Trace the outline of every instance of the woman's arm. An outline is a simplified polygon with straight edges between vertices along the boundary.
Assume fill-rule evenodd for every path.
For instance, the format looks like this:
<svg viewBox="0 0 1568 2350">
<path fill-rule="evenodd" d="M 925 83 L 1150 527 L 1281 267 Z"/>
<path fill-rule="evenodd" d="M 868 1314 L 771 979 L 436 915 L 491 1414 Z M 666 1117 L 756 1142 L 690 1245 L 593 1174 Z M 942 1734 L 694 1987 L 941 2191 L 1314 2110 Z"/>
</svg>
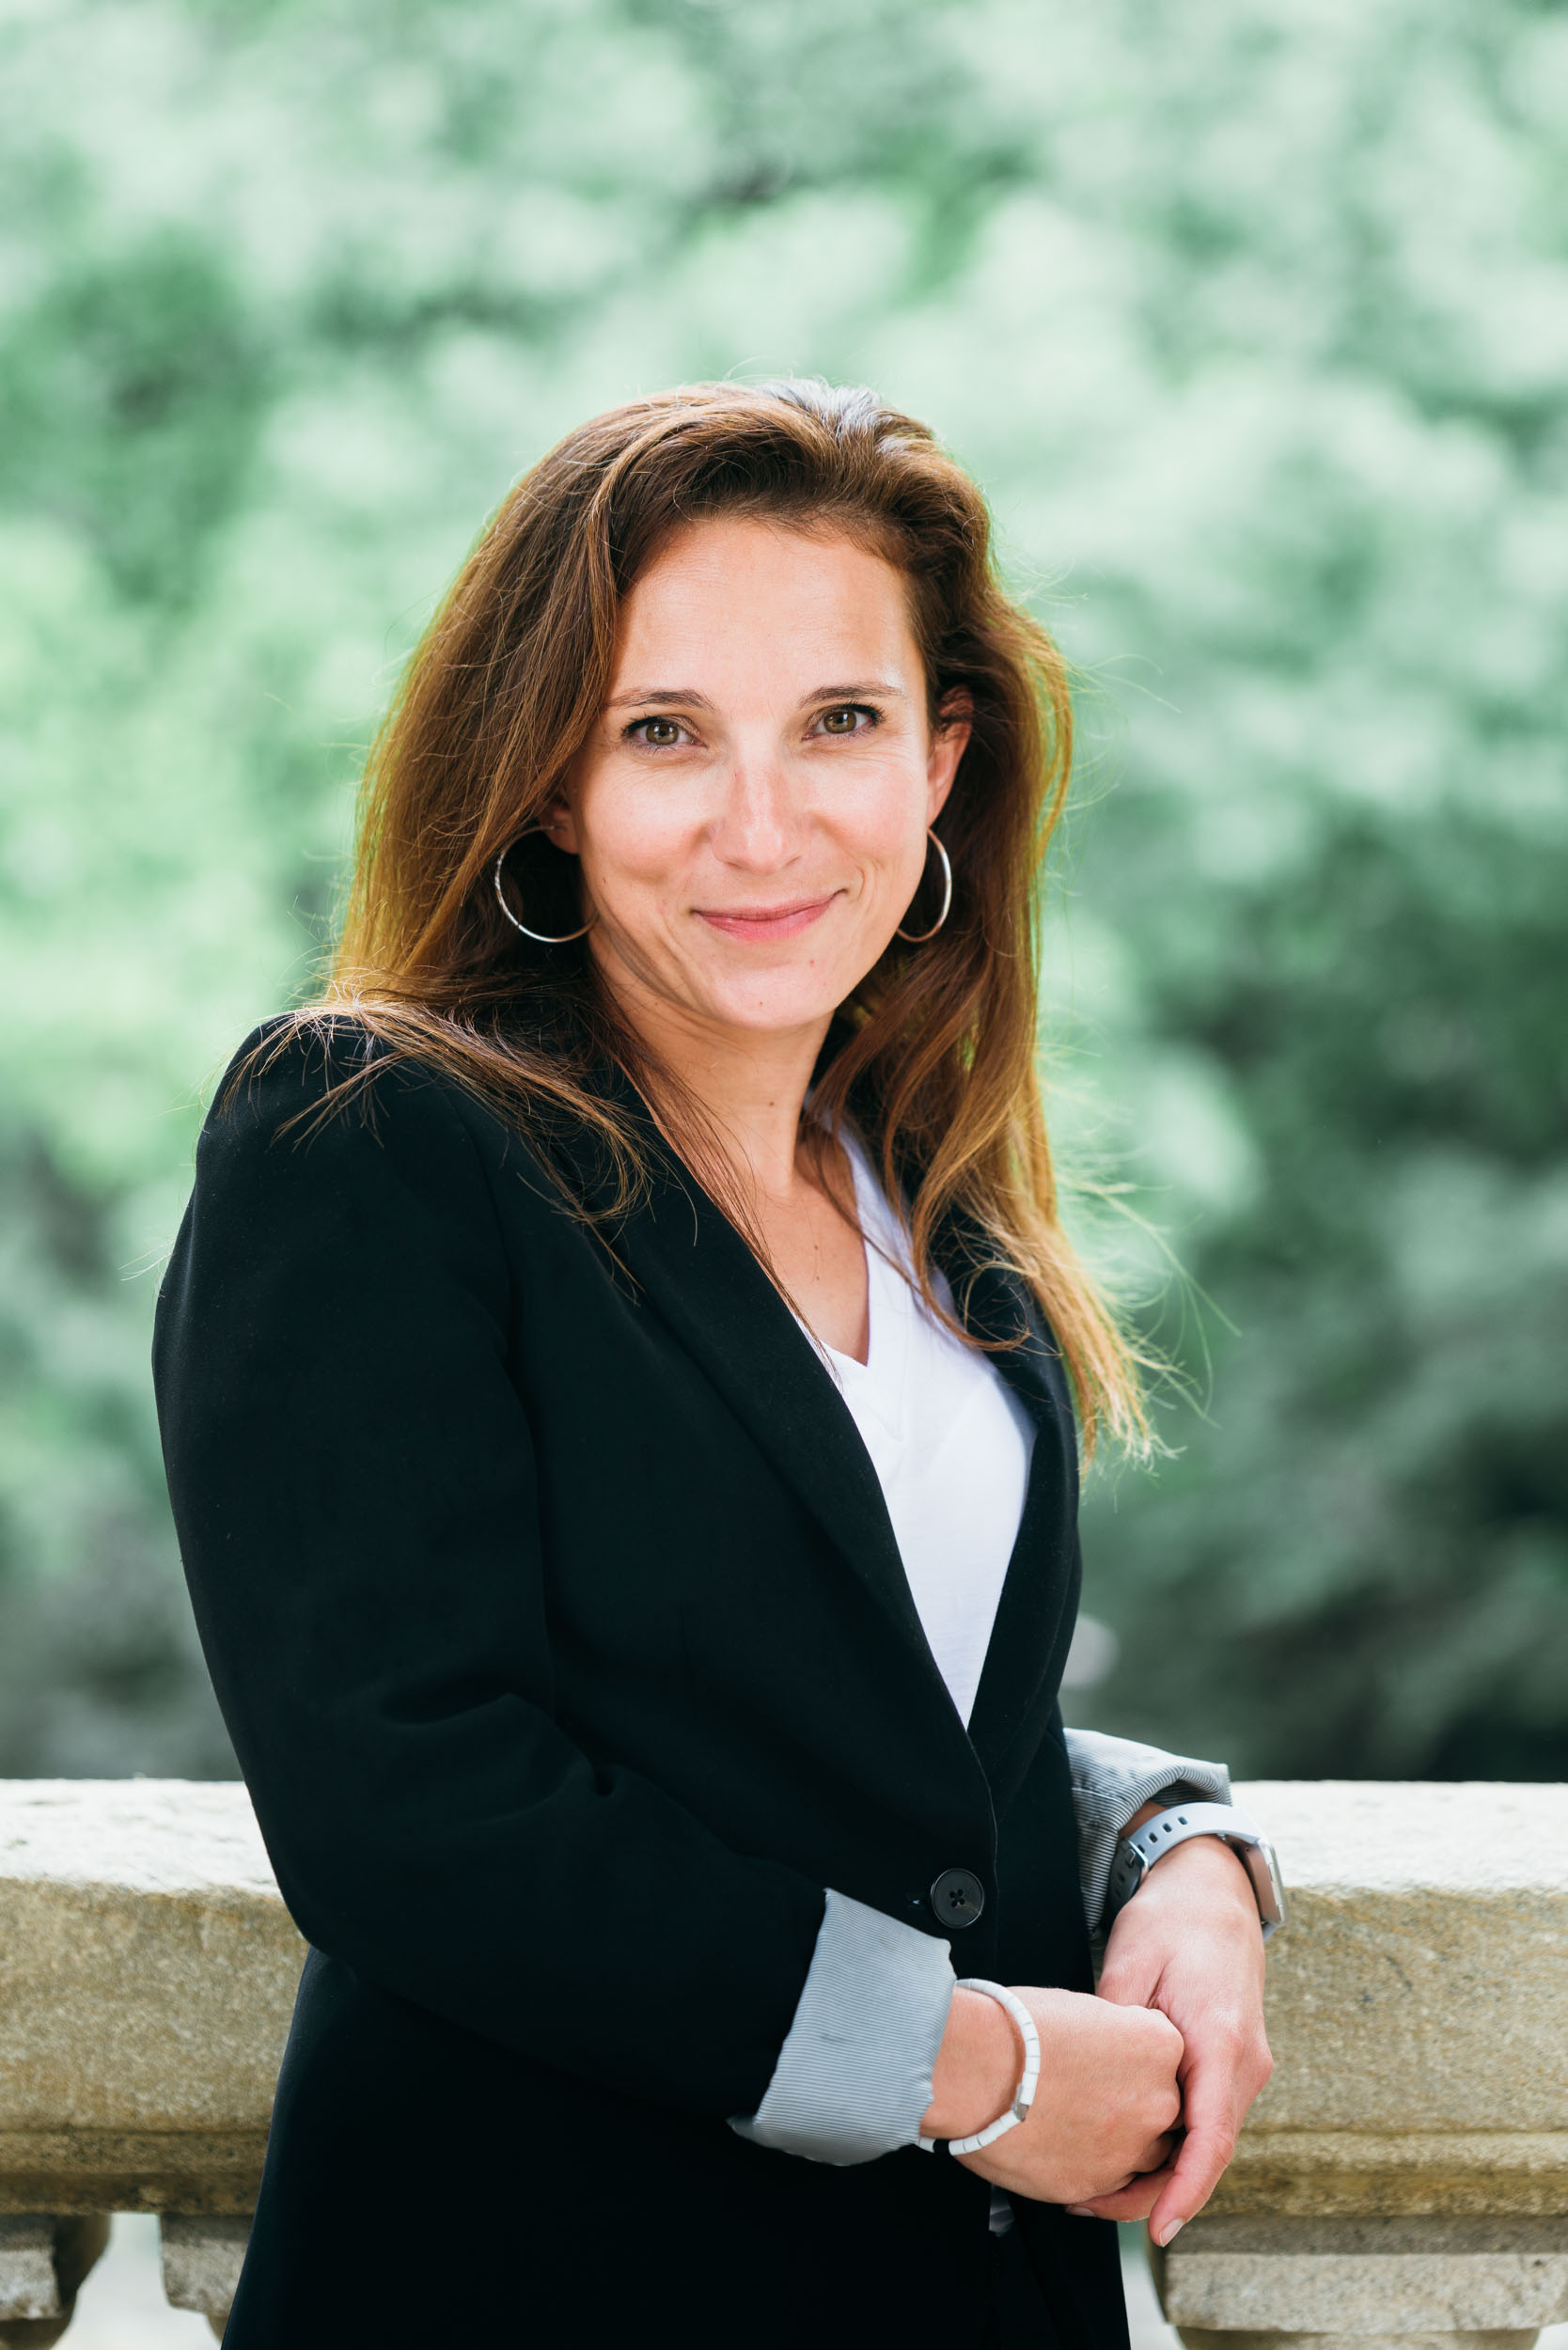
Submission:
<svg viewBox="0 0 1568 2350">
<path fill-rule="evenodd" d="M 1013 1985 L 1036 2019 L 1042 2048 L 1041 2081 L 1026 2123 L 964 2161 L 999 2186 L 1092 2217 L 1150 2219 L 1156 2241 L 1166 2243 L 1208 2198 L 1230 2158 L 1244 2116 L 1272 2070 L 1262 2022 L 1263 1946 L 1256 1897 L 1245 1867 L 1220 1840 L 1200 1836 L 1165 1856 L 1112 1924 L 1097 1997 Z M 1064 1731 L 1072 1770 L 1086 1919 L 1098 1934 L 1117 1835 L 1160 1811 L 1178 1790 L 1229 1803 L 1231 1783 L 1225 1768 L 1088 1731 Z M 1005 2111 L 1019 2079 L 1022 2045 L 1003 2008 L 984 1996 L 957 1991 L 933 2073 L 933 2096 L 922 2126 L 928 2137 L 968 2136 Z"/>
<path fill-rule="evenodd" d="M 1162 2245 L 1204 2203 L 1229 2161 L 1245 2114 L 1272 2070 L 1262 2016 L 1263 1946 L 1255 1894 L 1247 1871 L 1224 1843 L 1204 1836 L 1166 1856 L 1114 1922 L 1098 1997 L 1015 1984 L 1040 2032 L 1042 2062 L 1034 2101 L 1024 2123 L 964 2161 L 994 2184 L 1024 2197 L 1064 2205 L 1079 2217 L 1147 2218 Z M 933 2072 L 933 2096 L 922 2127 L 930 2138 L 968 2136 L 1007 2111 L 1024 2060 L 1021 2041 L 999 2003 L 959 1988 Z"/>
<path fill-rule="evenodd" d="M 1092 2215 L 1124 2219 L 1148 2217 L 1155 2242 L 1166 2243 L 1205 2202 L 1231 2159 L 1245 2115 L 1273 2072 L 1263 2018 L 1264 1949 L 1254 1886 L 1235 1852 L 1215 1836 L 1200 1836 L 1163 1856 L 1113 1922 L 1100 1978 L 1099 1998 L 1124 2011 L 1159 2012 L 1180 2031 L 1183 2138 L 1168 2163 L 1120 2194 L 1089 2200 Z"/>
<path fill-rule="evenodd" d="M 1039 2037 L 1042 2067 L 1027 2118 L 983 2150 L 959 2157 L 991 2183 L 1026 2198 L 1082 2209 L 1085 2198 L 1114 2197 L 1142 2173 L 1164 2173 L 1182 2102 L 1177 2075 L 1183 2053 L 1182 2038 L 1165 2016 L 1149 2008 L 1119 2008 L 1088 1994 L 1017 1984 L 1011 1987 L 1032 2015 Z M 933 2139 L 971 2136 L 1005 2112 L 1017 2090 L 1023 2060 L 1022 2040 L 999 2002 L 960 1987 L 954 1994 L 949 2026 L 938 2057 L 924 2132 Z"/>
<path fill-rule="evenodd" d="M 732 1852 L 654 1785 L 631 1771 L 591 1762 L 555 1722 L 530 1428 L 506 1368 L 510 1278 L 483 1167 L 451 1091 L 418 1068 L 378 1074 L 369 1119 L 355 1104 L 310 1135 L 279 1127 L 318 1104 L 327 1077 L 323 1048 L 296 1040 L 207 1121 L 195 1191 L 160 1297 L 154 1371 L 180 1542 L 212 1677 L 287 1902 L 307 1938 L 388 1989 L 543 2061 L 628 2093 L 721 2115 L 757 2108 L 797 2007 L 823 1915 L 823 1889 L 790 1869 Z M 350 1028 L 335 1074 L 345 1073 L 365 1040 Z"/>
<path fill-rule="evenodd" d="M 1093 2196 L 1077 2208 L 1119 2220 L 1148 2217 L 1157 2242 L 1165 2242 L 1205 2202 L 1231 2157 L 1242 2121 L 1273 2070 L 1262 2015 L 1263 1944 L 1252 1883 L 1233 1852 L 1216 1838 L 1200 1837 L 1163 1856 L 1112 1923 L 1100 1975 L 1099 1998 L 1123 2010 L 1156 2011 L 1168 2016 L 1182 2036 L 1179 2066 L 1184 2136 L 1166 2159 L 1113 2194 Z M 1187 1794 L 1227 1804 L 1232 1795 L 1226 1765 L 1183 1757 L 1095 1731 L 1069 1730 L 1064 1732 L 1071 1763 L 1086 1917 L 1093 1934 L 1101 1932 L 1109 1871 L 1118 1837 Z"/>
</svg>

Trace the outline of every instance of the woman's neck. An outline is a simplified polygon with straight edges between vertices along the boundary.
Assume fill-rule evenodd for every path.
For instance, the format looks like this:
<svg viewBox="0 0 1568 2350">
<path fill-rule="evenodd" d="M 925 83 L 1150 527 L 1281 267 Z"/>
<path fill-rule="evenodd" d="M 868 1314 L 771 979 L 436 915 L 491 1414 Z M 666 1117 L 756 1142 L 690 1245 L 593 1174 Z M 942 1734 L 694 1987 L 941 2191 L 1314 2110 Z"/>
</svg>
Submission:
<svg viewBox="0 0 1568 2350">
<path fill-rule="evenodd" d="M 806 1029 L 781 1031 L 742 1029 L 709 1021 L 658 995 L 632 976 L 601 968 L 601 975 L 619 1009 L 676 1089 L 694 1105 L 708 1135 L 696 1140 L 722 1150 L 729 1175 L 759 1200 L 787 1201 L 812 1174 L 800 1161 L 801 1113 L 828 1025 L 825 1020 Z M 681 1124 L 678 1103 L 659 1106 Z"/>
<path fill-rule="evenodd" d="M 801 1110 L 830 1023 L 787 1031 L 745 1029 L 704 1020 L 629 979 L 624 986 L 600 964 L 604 984 L 672 1086 L 676 1100 L 655 1104 L 667 1136 L 700 1182 L 737 1224 L 787 1301 L 822 1340 L 864 1364 L 870 1357 L 870 1298 L 866 1256 L 854 1209 L 853 1177 L 846 1158 L 803 1126 Z"/>
</svg>

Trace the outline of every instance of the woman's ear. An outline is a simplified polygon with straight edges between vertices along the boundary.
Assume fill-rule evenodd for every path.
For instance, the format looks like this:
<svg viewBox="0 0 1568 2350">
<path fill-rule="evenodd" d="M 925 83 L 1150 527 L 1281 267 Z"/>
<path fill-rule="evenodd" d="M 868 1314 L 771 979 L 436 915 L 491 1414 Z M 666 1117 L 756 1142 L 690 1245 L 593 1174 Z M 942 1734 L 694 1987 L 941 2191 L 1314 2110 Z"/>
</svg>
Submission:
<svg viewBox="0 0 1568 2350">
<path fill-rule="evenodd" d="M 947 800 L 972 731 L 974 710 L 973 697 L 966 688 L 953 688 L 942 698 L 932 731 L 928 766 L 928 822 L 933 821 Z"/>
<path fill-rule="evenodd" d="M 579 844 L 575 822 L 570 803 L 563 792 L 556 792 L 541 807 L 536 821 L 540 828 L 557 848 L 572 854 L 579 854 Z"/>
</svg>

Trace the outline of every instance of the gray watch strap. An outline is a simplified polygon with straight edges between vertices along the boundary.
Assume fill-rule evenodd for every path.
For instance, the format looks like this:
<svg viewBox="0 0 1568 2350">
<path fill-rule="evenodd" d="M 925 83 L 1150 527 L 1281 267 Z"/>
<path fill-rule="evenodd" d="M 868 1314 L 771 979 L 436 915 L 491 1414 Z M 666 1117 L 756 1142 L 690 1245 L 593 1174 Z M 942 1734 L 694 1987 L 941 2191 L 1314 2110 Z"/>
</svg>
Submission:
<svg viewBox="0 0 1568 2350">
<path fill-rule="evenodd" d="M 1247 1870 L 1257 1901 L 1263 1937 L 1267 1939 L 1285 1921 L 1286 1904 L 1274 1851 L 1248 1815 L 1233 1806 L 1200 1801 L 1172 1806 L 1119 1840 L 1111 1866 L 1105 1916 L 1106 1926 L 1137 1892 L 1149 1870 L 1176 1846 L 1197 1836 L 1215 1835 L 1230 1844 Z"/>
</svg>

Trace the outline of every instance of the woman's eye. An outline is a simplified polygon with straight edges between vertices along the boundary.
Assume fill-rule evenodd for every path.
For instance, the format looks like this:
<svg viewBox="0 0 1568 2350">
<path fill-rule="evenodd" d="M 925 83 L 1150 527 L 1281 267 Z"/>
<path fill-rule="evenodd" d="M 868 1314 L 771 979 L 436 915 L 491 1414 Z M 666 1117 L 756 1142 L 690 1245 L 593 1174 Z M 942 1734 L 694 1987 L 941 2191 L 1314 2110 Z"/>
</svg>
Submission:
<svg viewBox="0 0 1568 2350">
<path fill-rule="evenodd" d="M 652 747 L 672 747 L 680 742 L 683 731 L 678 721 L 666 717 L 651 717 L 635 724 L 628 731 L 633 740 L 639 740 Z"/>
<path fill-rule="evenodd" d="M 822 732 L 831 735 L 850 735 L 861 730 L 861 721 L 874 722 L 875 713 L 859 706 L 844 706 L 823 713 L 819 722 Z"/>
</svg>

